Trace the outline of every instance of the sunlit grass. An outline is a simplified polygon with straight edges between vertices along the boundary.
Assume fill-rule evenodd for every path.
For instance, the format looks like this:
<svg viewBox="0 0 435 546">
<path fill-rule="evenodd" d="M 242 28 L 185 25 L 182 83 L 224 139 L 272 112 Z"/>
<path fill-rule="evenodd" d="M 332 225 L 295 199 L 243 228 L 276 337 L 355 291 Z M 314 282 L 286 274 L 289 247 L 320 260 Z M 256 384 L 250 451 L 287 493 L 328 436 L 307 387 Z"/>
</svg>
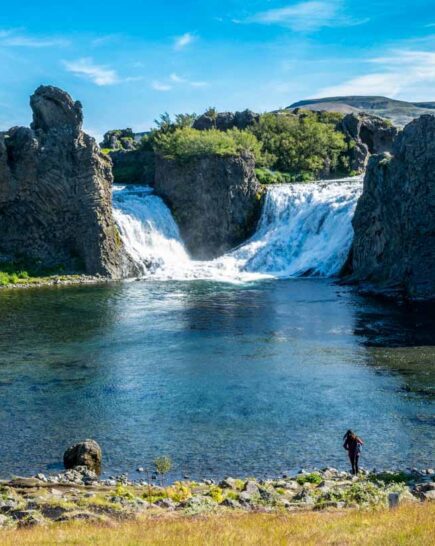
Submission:
<svg viewBox="0 0 435 546">
<path fill-rule="evenodd" d="M 239 514 L 233 513 L 203 517 L 187 518 L 174 514 L 117 524 L 101 525 L 81 523 L 55 524 L 51 526 L 0 532 L 0 543 L 4 546 L 29 545 L 102 545 L 106 546 L 125 545 L 189 545 L 196 546 L 241 544 L 246 545 L 322 545 L 326 544 L 343 545 L 353 544 L 376 545 L 410 545 L 414 546 L 434 544 L 435 530 L 435 504 L 403 505 L 396 510 L 331 512 L 309 512 L 293 514 Z"/>
</svg>

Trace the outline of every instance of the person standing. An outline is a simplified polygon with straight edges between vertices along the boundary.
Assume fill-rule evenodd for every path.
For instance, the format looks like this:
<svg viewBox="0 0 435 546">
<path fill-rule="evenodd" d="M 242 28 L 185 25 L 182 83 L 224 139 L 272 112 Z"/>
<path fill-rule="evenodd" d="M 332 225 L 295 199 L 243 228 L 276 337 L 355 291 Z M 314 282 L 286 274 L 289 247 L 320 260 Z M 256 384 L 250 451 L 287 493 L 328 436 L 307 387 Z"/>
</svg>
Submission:
<svg viewBox="0 0 435 546">
<path fill-rule="evenodd" d="M 351 463 L 352 469 L 352 474 L 357 475 L 359 471 L 359 467 L 358 465 L 361 448 L 364 443 L 362 439 L 357 436 L 352 430 L 348 430 L 343 438 L 344 440 L 343 448 L 348 451 L 348 455 Z"/>
</svg>

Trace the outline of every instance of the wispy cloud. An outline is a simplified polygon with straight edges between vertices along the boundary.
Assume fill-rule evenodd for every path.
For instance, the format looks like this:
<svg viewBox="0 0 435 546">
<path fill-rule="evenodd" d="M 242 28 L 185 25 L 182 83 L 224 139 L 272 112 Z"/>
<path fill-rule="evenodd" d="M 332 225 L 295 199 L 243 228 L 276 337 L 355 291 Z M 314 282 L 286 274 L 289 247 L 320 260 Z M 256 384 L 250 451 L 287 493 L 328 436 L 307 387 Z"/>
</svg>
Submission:
<svg viewBox="0 0 435 546">
<path fill-rule="evenodd" d="M 193 81 L 179 75 L 175 73 L 172 73 L 169 78 L 172 82 L 179 84 L 184 84 L 189 86 L 198 88 L 203 87 L 207 87 L 208 83 L 204 81 Z"/>
<path fill-rule="evenodd" d="M 315 96 L 368 95 L 386 95 L 394 97 L 418 85 L 435 83 L 435 52 L 411 50 L 402 50 L 390 51 L 386 56 L 369 59 L 367 63 L 379 66 L 380 70 L 359 76 L 337 85 L 321 89 Z"/>
<path fill-rule="evenodd" d="M 172 88 L 172 86 L 166 83 L 158 81 L 153 81 L 151 84 L 152 89 L 153 89 L 160 92 L 166 92 L 171 90 Z"/>
<path fill-rule="evenodd" d="M 99 86 L 107 86 L 116 84 L 122 82 L 115 70 L 104 65 L 98 65 L 90 58 L 81 58 L 73 61 L 63 61 L 66 70 L 79 77 L 84 78 Z"/>
<path fill-rule="evenodd" d="M 32 36 L 21 33 L 17 30 L 0 30 L 0 46 L 9 47 L 43 48 L 50 47 L 65 47 L 71 43 L 67 40 L 62 38 L 52 37 L 42 37 Z"/>
<path fill-rule="evenodd" d="M 175 38 L 174 45 L 174 49 L 177 50 L 181 50 L 190 44 L 195 40 L 195 36 L 191 33 L 188 32 L 184 34 Z"/>
<path fill-rule="evenodd" d="M 354 19 L 346 13 L 342 0 L 310 0 L 276 9 L 272 9 L 255 14 L 242 21 L 233 21 L 240 23 L 255 23 L 267 25 L 277 25 L 286 27 L 298 32 L 312 32 L 324 27 L 331 27 L 352 26 L 362 24 L 368 21 L 368 19 Z"/>
<path fill-rule="evenodd" d="M 176 86 L 182 86 L 196 88 L 207 87 L 208 83 L 204 81 L 200 81 L 190 80 L 187 78 L 176 73 L 171 73 L 167 79 L 166 77 L 163 81 L 155 80 L 151 84 L 151 86 L 154 90 L 164 92 L 172 90 Z"/>
<path fill-rule="evenodd" d="M 120 38 L 120 35 L 116 34 L 110 34 L 108 35 L 98 36 L 91 41 L 91 46 L 96 47 L 108 44 L 113 42 Z"/>
</svg>

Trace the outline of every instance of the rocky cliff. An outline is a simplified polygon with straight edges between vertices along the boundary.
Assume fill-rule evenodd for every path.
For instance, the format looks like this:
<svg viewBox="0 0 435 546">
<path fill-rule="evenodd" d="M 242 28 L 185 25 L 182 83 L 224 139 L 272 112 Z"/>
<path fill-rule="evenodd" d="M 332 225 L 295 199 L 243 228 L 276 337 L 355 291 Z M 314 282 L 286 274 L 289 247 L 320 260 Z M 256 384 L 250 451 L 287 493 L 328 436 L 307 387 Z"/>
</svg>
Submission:
<svg viewBox="0 0 435 546">
<path fill-rule="evenodd" d="M 223 157 L 219 156 L 206 156 L 183 162 L 157 157 L 156 166 L 155 191 L 168 203 L 180 228 L 181 234 L 188 250 L 194 259 L 209 259 L 219 256 L 248 238 L 254 232 L 261 207 L 261 188 L 255 176 L 255 160 L 250 154 L 240 156 Z"/>
<path fill-rule="evenodd" d="M 386 152 L 392 152 L 393 144 L 399 130 L 386 120 L 376 116 L 359 113 L 350 113 L 344 117 L 337 127 L 337 129 L 344 133 L 347 140 L 352 146 L 349 152 L 350 166 L 351 170 L 358 172 L 362 172 L 366 169 L 368 161 L 371 155 Z"/>
<path fill-rule="evenodd" d="M 120 274 L 122 246 L 112 215 L 111 187 L 112 179 L 110 160 L 101 153 L 93 138 L 82 131 L 82 105 L 78 102 L 74 102 L 66 92 L 52 86 L 40 86 L 29 100 L 33 111 L 33 121 L 31 128 L 15 127 L 0 135 L 0 254 L 4 259 L 29 261 L 48 268 L 60 266 L 67 272 L 81 272 L 116 277 Z"/>
<path fill-rule="evenodd" d="M 352 279 L 369 283 L 382 291 L 391 291 L 415 299 L 433 299 L 435 295 L 435 116 L 425 115 L 407 125 L 397 138 L 393 147 L 393 155 L 385 154 L 372 157 L 365 177 L 363 194 L 358 203 L 353 222 L 355 233 L 352 260 Z"/>
<path fill-rule="evenodd" d="M 193 124 L 193 128 L 199 130 L 204 130 L 217 129 L 223 131 L 235 128 L 243 130 L 255 124 L 259 119 L 260 115 L 248 110 L 234 112 L 204 113 L 195 120 Z"/>
</svg>

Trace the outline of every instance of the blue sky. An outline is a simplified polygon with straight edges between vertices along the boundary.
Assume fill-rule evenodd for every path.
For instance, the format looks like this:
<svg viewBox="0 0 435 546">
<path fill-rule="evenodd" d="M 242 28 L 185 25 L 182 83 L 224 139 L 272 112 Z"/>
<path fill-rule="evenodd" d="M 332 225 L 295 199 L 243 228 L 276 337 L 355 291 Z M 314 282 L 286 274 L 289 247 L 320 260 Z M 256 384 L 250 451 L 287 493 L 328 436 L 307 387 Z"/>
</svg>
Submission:
<svg viewBox="0 0 435 546">
<path fill-rule="evenodd" d="M 347 0 L 311 0 L 307 1 L 273 0 L 194 0 L 174 1 L 122 0 L 101 2 L 78 0 L 72 2 L 23 0 L 18 3 L 7 2 L 0 11 L 0 129 L 30 122 L 29 96 L 39 84 L 51 84 L 60 86 L 82 102 L 85 110 L 85 128 L 97 137 L 109 128 L 132 127 L 137 131 L 149 128 L 160 113 L 201 112 L 211 105 L 221 110 L 250 109 L 262 111 L 284 107 L 299 99 L 338 94 L 377 94 L 408 100 L 435 100 L 435 3 L 431 0 L 367 0 L 363 2 Z"/>
</svg>

